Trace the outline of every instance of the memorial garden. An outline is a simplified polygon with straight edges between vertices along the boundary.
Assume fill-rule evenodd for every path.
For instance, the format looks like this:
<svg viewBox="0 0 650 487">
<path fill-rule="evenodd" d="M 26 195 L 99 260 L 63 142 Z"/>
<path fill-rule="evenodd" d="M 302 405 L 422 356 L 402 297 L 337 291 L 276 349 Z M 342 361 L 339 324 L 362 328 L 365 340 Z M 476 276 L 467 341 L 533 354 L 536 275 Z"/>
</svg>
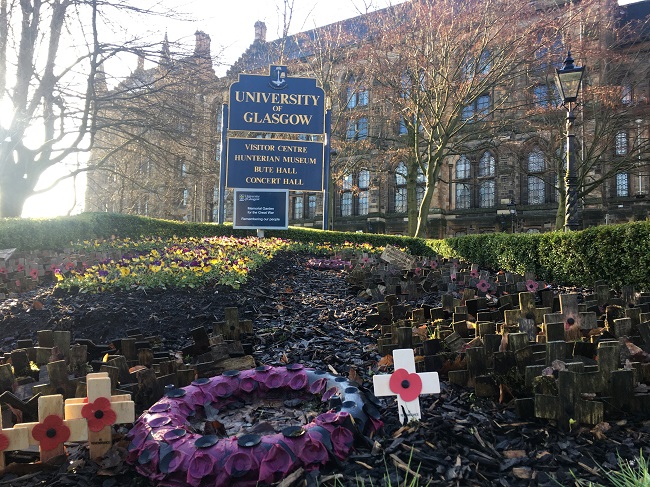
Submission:
<svg viewBox="0 0 650 487">
<path fill-rule="evenodd" d="M 485 234 L 442 240 L 296 229 L 268 232 L 264 239 L 226 225 L 181 223 L 120 215 L 87 214 L 48 220 L 4 220 L 0 222 L 0 312 L 2 430 L 0 434 L 0 483 L 22 486 L 49 485 L 145 486 L 149 485 L 412 486 L 437 485 L 644 485 L 650 416 L 650 225 L 646 222 L 590 228 L 581 232 L 534 234 Z"/>
</svg>

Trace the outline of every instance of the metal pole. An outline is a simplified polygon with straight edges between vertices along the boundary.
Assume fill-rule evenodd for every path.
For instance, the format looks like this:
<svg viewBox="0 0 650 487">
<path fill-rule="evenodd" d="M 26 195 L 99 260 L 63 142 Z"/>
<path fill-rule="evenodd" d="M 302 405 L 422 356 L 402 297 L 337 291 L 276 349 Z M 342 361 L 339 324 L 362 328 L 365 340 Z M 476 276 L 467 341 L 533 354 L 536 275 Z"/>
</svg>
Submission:
<svg viewBox="0 0 650 487">
<path fill-rule="evenodd" d="M 228 122 L 228 105 L 223 103 L 222 110 L 222 119 L 221 142 L 220 174 L 219 181 L 219 197 L 218 220 L 218 224 L 223 224 L 225 221 L 225 183 L 227 159 L 227 144 Z"/>
<path fill-rule="evenodd" d="M 329 230 L 329 209 L 330 187 L 329 188 L 330 178 L 329 176 L 330 172 L 331 132 L 331 109 L 326 110 L 325 123 L 325 134 L 324 159 L 323 184 L 324 193 L 323 200 L 323 219 L 322 230 Z"/>
<path fill-rule="evenodd" d="M 565 179 L 566 198 L 565 201 L 565 232 L 570 231 L 575 231 L 579 229 L 579 215 L 577 187 L 576 161 L 575 156 L 575 139 L 574 126 L 575 118 L 571 104 L 569 102 L 567 112 L 566 126 L 567 132 L 567 147 L 566 154 L 567 167 Z"/>
</svg>

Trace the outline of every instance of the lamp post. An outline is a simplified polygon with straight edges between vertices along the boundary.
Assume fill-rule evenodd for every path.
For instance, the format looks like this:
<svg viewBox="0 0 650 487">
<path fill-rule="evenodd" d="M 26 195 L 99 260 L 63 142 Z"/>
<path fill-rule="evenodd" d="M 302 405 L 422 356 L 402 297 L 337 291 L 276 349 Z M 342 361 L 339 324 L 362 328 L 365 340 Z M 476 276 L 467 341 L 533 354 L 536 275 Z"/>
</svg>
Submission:
<svg viewBox="0 0 650 487">
<path fill-rule="evenodd" d="M 511 199 L 511 200 L 507 205 L 511 217 L 512 227 L 512 232 L 514 235 L 516 228 L 516 222 L 517 212 L 516 205 L 515 201 Z"/>
<path fill-rule="evenodd" d="M 564 106 L 567 110 L 566 127 L 567 134 L 566 147 L 566 164 L 565 187 L 566 192 L 565 203 L 565 231 L 571 231 L 578 230 L 580 225 L 578 209 L 577 181 L 575 151 L 575 138 L 574 127 L 575 117 L 573 109 L 576 104 L 585 68 L 584 66 L 575 67 L 569 50 L 562 69 L 556 69 L 556 84 Z"/>
</svg>

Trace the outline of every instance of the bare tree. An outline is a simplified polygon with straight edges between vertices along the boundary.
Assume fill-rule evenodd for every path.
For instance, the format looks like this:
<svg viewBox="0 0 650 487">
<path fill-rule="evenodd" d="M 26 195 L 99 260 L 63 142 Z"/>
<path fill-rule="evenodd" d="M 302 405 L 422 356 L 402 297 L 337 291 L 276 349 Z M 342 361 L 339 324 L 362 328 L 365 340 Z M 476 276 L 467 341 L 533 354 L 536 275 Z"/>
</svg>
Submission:
<svg viewBox="0 0 650 487">
<path fill-rule="evenodd" d="M 97 115 L 102 106 L 113 102 L 99 95 L 98 84 L 103 78 L 102 67 L 106 60 L 122 52 L 133 52 L 137 49 L 147 49 L 147 45 L 133 38 L 116 43 L 112 33 L 106 31 L 113 15 L 128 15 L 132 17 L 164 14 L 120 0 L 98 0 L 14 1 L 0 0 L 0 104 L 3 116 L 0 120 L 0 217 L 20 217 L 26 199 L 34 193 L 34 188 L 45 170 L 61 163 L 72 154 L 89 151 L 99 128 Z"/>
<path fill-rule="evenodd" d="M 574 57 L 586 67 L 576 120 L 578 197 L 586 205 L 595 204 L 600 207 L 615 195 L 617 183 L 623 196 L 632 196 L 632 186 L 638 194 L 645 189 L 640 182 L 633 184 L 629 179 L 633 174 L 640 178 L 648 177 L 650 142 L 644 135 L 645 129 L 643 115 L 646 100 L 642 99 L 643 85 L 647 80 L 647 52 L 641 47 L 646 41 L 641 34 L 647 32 L 649 19 L 626 23 L 617 18 L 613 11 L 603 11 L 599 2 L 585 1 L 572 9 L 571 29 L 556 32 L 539 45 L 537 60 L 540 52 L 548 53 L 547 59 L 528 70 L 535 90 L 523 117 L 519 118 L 522 131 L 529 134 L 529 142 L 521 147 L 527 151 L 534 150 L 541 154 L 549 170 L 546 183 L 557 196 L 558 204 L 555 228 L 562 229 L 565 221 L 565 193 L 564 176 L 566 171 L 565 114 L 554 85 L 554 75 L 569 47 Z M 520 155 L 522 173 L 535 178 L 529 171 L 526 154 Z"/>
</svg>

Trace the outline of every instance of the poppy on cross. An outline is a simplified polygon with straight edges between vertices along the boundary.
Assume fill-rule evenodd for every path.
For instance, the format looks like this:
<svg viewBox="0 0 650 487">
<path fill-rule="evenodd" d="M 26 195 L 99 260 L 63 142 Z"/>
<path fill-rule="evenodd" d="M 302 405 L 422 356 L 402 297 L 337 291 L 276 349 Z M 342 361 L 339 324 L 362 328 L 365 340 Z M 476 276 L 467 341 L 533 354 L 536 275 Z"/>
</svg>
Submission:
<svg viewBox="0 0 650 487">
<path fill-rule="evenodd" d="M 374 392 L 376 396 L 397 396 L 399 417 L 400 423 L 405 424 L 413 420 L 419 420 L 421 416 L 419 394 L 433 394 L 441 391 L 437 372 L 416 373 L 414 354 L 413 349 L 398 349 L 393 351 L 394 365 L 394 374 L 378 375 L 373 376 Z"/>
</svg>

